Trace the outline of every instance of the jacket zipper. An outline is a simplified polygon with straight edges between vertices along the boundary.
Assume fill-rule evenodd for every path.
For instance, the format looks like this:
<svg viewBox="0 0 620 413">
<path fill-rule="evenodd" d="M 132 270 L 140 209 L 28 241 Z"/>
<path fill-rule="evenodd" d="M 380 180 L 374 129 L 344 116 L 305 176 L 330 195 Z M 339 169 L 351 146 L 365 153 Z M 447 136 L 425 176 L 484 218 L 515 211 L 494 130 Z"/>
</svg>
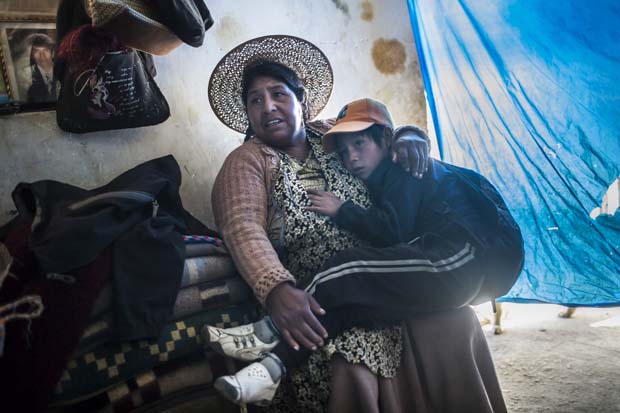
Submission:
<svg viewBox="0 0 620 413">
<path fill-rule="evenodd" d="M 149 202 L 152 204 L 153 212 L 152 216 L 156 217 L 159 206 L 158 202 L 152 194 L 142 191 L 112 191 L 93 196 L 71 204 L 67 207 L 70 211 L 78 211 L 103 201 L 116 198 L 121 198 L 138 201 L 145 203 Z"/>
</svg>

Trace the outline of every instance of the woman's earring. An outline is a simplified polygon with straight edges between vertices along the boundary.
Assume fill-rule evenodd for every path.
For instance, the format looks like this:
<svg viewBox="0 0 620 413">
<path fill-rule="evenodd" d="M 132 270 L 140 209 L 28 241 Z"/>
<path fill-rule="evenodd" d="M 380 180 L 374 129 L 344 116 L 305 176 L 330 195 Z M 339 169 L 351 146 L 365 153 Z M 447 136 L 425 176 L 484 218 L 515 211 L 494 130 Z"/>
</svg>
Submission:
<svg viewBox="0 0 620 413">
<path fill-rule="evenodd" d="M 244 141 L 245 142 L 249 140 L 254 137 L 254 132 L 251 126 L 252 125 L 248 125 L 247 129 L 246 129 Z"/>
</svg>

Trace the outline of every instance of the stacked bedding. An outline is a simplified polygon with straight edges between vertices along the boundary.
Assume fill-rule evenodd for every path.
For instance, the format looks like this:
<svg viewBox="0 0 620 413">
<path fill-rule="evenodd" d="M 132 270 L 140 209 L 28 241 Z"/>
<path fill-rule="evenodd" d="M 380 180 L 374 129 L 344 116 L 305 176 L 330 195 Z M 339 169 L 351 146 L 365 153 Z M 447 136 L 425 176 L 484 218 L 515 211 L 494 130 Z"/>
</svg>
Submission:
<svg viewBox="0 0 620 413">
<path fill-rule="evenodd" d="M 205 323 L 226 328 L 250 322 L 258 318 L 258 307 L 247 285 L 238 274 L 226 249 L 218 238 L 202 236 L 185 236 L 186 256 L 181 284 L 171 317 L 156 339 L 112 342 L 114 289 L 112 285 L 105 285 L 92 310 L 89 325 L 85 330 L 76 352 L 66 367 L 58 384 L 50 408 L 55 411 L 73 410 L 86 411 L 127 411 L 154 404 L 165 404 L 176 398 L 186 402 L 193 397 L 200 397 L 209 405 L 218 406 L 216 411 L 235 411 L 234 406 L 228 404 L 216 395 L 211 386 L 214 378 L 240 368 L 230 360 L 205 350 L 200 333 Z"/>
</svg>

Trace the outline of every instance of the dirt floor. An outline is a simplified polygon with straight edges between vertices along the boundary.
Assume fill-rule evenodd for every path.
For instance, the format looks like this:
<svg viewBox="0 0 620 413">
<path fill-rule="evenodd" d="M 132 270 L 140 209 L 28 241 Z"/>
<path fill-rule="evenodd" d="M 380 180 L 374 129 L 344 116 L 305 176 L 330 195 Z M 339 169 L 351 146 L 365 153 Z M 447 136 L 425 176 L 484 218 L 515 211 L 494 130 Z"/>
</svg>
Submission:
<svg viewBox="0 0 620 413">
<path fill-rule="evenodd" d="M 501 321 L 505 331 L 503 335 L 494 335 L 490 325 L 483 327 L 492 353 L 509 412 L 620 412 L 620 308 L 578 308 L 570 320 L 557 317 L 564 307 L 552 305 L 503 303 L 505 315 Z M 480 318 L 490 317 L 492 313 L 489 303 L 477 307 Z"/>
</svg>

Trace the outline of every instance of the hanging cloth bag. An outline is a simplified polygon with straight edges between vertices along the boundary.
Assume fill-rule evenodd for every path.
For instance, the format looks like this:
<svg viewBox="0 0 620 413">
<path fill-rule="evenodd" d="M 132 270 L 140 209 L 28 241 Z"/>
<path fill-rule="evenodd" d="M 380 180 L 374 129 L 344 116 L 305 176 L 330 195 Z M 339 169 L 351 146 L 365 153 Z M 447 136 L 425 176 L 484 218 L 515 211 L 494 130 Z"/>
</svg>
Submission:
<svg viewBox="0 0 620 413">
<path fill-rule="evenodd" d="M 116 129 L 123 129 L 154 125 L 164 122 L 170 115 L 169 105 L 136 50 L 128 50 L 105 53 L 94 68 L 81 71 L 65 70 L 64 77 L 56 109 L 58 126 L 65 131 L 79 133 Z"/>
</svg>

